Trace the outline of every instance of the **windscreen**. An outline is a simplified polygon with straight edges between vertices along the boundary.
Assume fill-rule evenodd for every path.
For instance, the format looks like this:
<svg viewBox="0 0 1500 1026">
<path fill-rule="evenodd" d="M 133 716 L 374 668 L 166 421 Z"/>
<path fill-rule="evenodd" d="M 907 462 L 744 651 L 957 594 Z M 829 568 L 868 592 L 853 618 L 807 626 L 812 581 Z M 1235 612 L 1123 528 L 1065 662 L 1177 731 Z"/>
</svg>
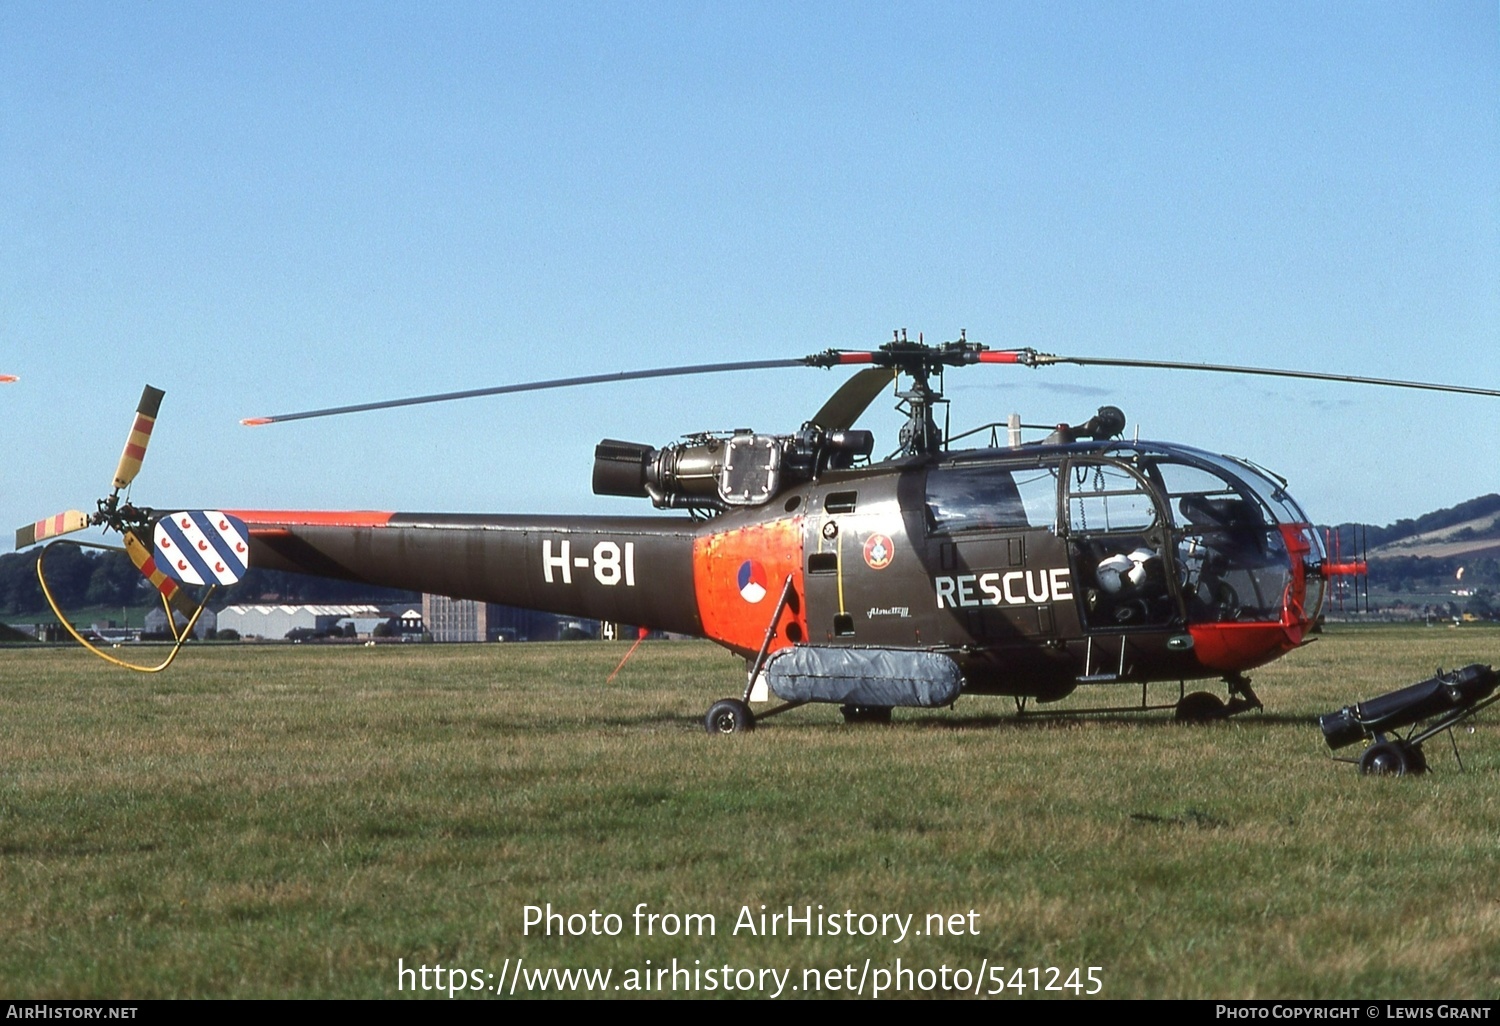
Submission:
<svg viewBox="0 0 1500 1026">
<path fill-rule="evenodd" d="M 1194 459 L 1160 458 L 1151 467 L 1165 494 L 1175 527 L 1178 573 L 1191 620 L 1217 622 L 1275 622 L 1289 614 L 1303 620 L 1315 616 L 1323 598 L 1323 579 L 1314 569 L 1323 552 L 1302 511 L 1279 484 L 1253 467 L 1223 458 L 1194 453 Z"/>
</svg>

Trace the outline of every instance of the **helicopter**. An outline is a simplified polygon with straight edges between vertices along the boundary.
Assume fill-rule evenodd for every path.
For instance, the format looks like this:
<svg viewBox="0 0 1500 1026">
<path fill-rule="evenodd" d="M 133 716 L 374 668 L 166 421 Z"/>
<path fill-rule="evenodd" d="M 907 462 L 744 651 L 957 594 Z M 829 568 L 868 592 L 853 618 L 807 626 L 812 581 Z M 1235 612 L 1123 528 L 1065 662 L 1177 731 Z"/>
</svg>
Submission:
<svg viewBox="0 0 1500 1026">
<path fill-rule="evenodd" d="M 962 695 L 1009 696 L 1020 713 L 1092 685 L 1139 686 L 1142 700 L 1106 710 L 1173 710 L 1180 721 L 1214 720 L 1263 707 L 1246 673 L 1304 645 L 1318 625 L 1332 580 L 1365 573 L 1364 561 L 1333 557 L 1283 479 L 1249 461 L 1176 443 L 1124 439 L 1126 415 L 1109 405 L 1081 424 L 1022 425 L 1017 416 L 954 436 L 947 431 L 946 371 L 975 365 L 1136 367 L 1286 377 L 1497 396 L 1498 390 L 1293 370 L 1047 354 L 1030 348 L 997 350 L 966 339 L 932 345 L 899 332 L 876 350 L 829 350 L 799 358 L 683 366 L 541 381 L 247 419 L 252 426 L 480 396 L 675 376 L 802 367 L 859 369 L 798 430 L 781 435 L 745 430 L 697 433 L 661 446 L 605 438 L 595 449 L 591 487 L 596 494 L 642 499 L 676 516 L 546 516 L 358 511 L 218 510 L 164 514 L 121 498 L 141 466 L 163 393 L 147 385 L 110 494 L 91 515 L 75 509 L 18 530 L 17 549 L 93 525 L 119 532 L 132 559 L 172 607 L 188 611 L 185 588 L 232 583 L 247 565 L 509 605 L 708 638 L 746 660 L 744 690 L 713 703 L 703 720 L 710 734 L 742 734 L 770 717 L 810 703 L 837 704 L 849 722 L 888 722 L 893 708 L 949 707 Z M 895 452 L 875 460 L 873 434 L 853 425 L 892 383 L 904 422 Z M 1148 705 L 1146 685 L 1176 682 L 1176 703 Z M 968 449 L 954 444 L 989 430 L 989 444 Z M 1187 681 L 1216 681 L 1227 691 L 1187 690 Z M 1025 442 L 1022 432 L 1039 428 L 1046 437 Z"/>
</svg>

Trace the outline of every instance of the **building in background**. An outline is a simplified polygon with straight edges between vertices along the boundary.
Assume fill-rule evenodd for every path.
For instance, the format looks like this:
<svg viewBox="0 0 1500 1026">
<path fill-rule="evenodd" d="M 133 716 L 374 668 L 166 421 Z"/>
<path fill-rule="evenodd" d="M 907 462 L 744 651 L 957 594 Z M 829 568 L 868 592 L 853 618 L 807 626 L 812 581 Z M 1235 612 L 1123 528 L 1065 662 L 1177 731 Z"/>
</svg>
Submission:
<svg viewBox="0 0 1500 1026">
<path fill-rule="evenodd" d="M 340 632 L 347 637 L 413 640 L 424 636 L 436 642 L 545 641 L 599 636 L 599 622 L 493 604 L 423 594 L 420 610 L 410 607 L 383 608 L 370 605 L 229 605 L 218 612 L 217 629 L 237 631 L 240 637 L 272 640 L 308 638 Z"/>
<path fill-rule="evenodd" d="M 147 638 L 155 637 L 160 638 L 169 637 L 166 611 L 161 608 L 156 608 L 146 614 L 141 636 Z M 204 609 L 194 625 L 193 635 L 200 639 L 211 638 L 217 628 L 217 615 L 212 609 Z M 173 619 L 179 632 L 188 623 L 188 617 L 180 611 L 173 610 Z"/>
<path fill-rule="evenodd" d="M 272 640 L 282 640 L 294 631 L 308 635 L 325 634 L 335 627 L 342 627 L 345 621 L 384 621 L 392 615 L 372 605 L 233 605 L 219 611 L 217 626 L 220 630 L 235 630 L 243 638 L 257 637 Z"/>
<path fill-rule="evenodd" d="M 557 640 L 564 637 L 598 637 L 598 622 L 495 604 L 424 594 L 422 601 L 422 621 L 426 632 L 435 642 L 526 641 Z"/>
</svg>

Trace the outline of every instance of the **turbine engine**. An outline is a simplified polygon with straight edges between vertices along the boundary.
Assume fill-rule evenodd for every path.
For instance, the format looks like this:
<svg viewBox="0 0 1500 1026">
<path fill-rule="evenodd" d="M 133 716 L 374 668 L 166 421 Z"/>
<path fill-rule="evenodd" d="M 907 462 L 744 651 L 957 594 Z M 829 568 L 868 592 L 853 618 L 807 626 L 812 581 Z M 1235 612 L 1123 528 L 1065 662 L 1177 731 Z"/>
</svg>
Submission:
<svg viewBox="0 0 1500 1026">
<path fill-rule="evenodd" d="M 596 447 L 592 481 L 594 494 L 650 498 L 656 508 L 711 510 L 721 512 L 736 507 L 760 506 L 772 499 L 784 486 L 814 479 L 825 470 L 849 467 L 856 459 L 869 457 L 874 445 L 873 433 L 861 430 L 826 430 L 809 425 L 793 435 L 763 435 L 746 429 L 729 433 L 701 433 L 658 449 L 645 444 L 606 439 Z"/>
</svg>

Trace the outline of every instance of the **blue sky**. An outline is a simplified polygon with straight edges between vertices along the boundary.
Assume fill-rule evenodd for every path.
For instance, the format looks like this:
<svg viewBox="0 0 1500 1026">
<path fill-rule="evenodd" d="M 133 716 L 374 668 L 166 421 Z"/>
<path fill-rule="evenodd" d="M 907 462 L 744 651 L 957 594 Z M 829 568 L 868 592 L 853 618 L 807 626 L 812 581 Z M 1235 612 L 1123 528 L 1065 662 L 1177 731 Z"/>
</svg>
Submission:
<svg viewBox="0 0 1500 1026">
<path fill-rule="evenodd" d="M 104 494 L 143 383 L 168 392 L 135 499 L 160 506 L 635 513 L 645 504 L 589 494 L 592 446 L 606 436 L 659 445 L 700 429 L 794 430 L 842 380 L 830 371 L 779 371 L 491 399 L 255 429 L 238 426 L 246 416 L 528 380 L 669 364 L 775 358 L 883 343 L 893 329 L 1071 354 L 1242 363 L 1500 387 L 1500 9 L 1489 3 L 1285 4 L 84 4 L 8 2 L 0 10 L 0 370 L 23 379 L 0 387 L 0 523 L 9 528 Z M 1021 413 L 1028 422 L 1084 421 L 1101 402 L 1122 406 L 1134 432 L 1249 457 L 1282 473 L 1315 519 L 1389 521 L 1500 489 L 1493 452 L 1500 400 L 1142 371 L 976 368 L 948 377 L 956 428 Z M 893 413 L 871 414 L 880 452 L 895 448 Z"/>
</svg>

